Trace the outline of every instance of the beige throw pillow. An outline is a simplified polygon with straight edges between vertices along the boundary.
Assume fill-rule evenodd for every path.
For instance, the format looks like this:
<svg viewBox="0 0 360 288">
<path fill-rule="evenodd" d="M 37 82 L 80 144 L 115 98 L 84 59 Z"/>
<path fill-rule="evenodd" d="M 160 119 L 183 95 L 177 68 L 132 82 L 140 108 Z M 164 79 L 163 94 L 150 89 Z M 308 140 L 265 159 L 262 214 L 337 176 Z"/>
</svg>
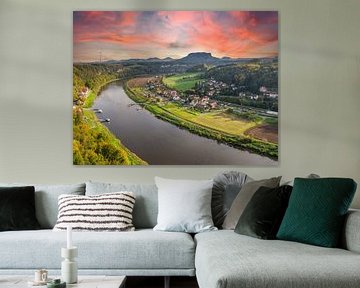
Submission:
<svg viewBox="0 0 360 288">
<path fill-rule="evenodd" d="M 122 192 L 106 193 L 98 195 L 85 196 L 71 195 L 64 194 L 59 196 L 58 201 L 59 210 L 57 222 L 53 230 L 56 231 L 66 230 L 69 225 L 72 226 L 73 231 L 109 231 L 114 232 L 127 231 L 131 231 L 135 230 L 132 221 L 132 214 L 135 201 L 135 197 L 133 192 L 123 191 Z"/>
<path fill-rule="evenodd" d="M 239 219 L 250 200 L 257 190 L 262 186 L 272 188 L 278 187 L 282 176 L 272 178 L 249 182 L 243 185 L 240 191 L 237 196 L 234 200 L 224 220 L 222 227 L 228 230 L 234 230 Z"/>
</svg>

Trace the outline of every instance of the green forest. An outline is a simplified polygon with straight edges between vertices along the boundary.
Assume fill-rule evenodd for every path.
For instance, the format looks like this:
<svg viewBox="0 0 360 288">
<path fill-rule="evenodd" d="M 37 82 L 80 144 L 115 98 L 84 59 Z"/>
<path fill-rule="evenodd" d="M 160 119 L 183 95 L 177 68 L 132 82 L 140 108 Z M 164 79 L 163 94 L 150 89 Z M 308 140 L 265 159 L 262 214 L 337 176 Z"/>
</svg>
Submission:
<svg viewBox="0 0 360 288">
<path fill-rule="evenodd" d="M 270 62 L 266 63 L 262 63 L 256 60 L 243 64 L 233 64 L 224 66 L 220 66 L 209 69 L 206 73 L 206 78 L 213 78 L 219 81 L 229 84 L 234 84 L 238 87 L 244 87 L 244 91 L 255 93 L 258 93 L 260 86 L 273 87 L 277 89 L 278 85 L 278 62 L 274 60 Z"/>
</svg>

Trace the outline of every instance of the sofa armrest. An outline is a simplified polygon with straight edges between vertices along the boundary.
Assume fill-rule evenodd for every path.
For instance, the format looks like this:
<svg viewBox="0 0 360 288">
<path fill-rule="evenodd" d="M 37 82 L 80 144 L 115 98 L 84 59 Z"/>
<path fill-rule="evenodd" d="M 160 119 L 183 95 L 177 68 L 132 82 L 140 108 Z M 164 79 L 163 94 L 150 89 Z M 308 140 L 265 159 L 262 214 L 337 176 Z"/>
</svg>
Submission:
<svg viewBox="0 0 360 288">
<path fill-rule="evenodd" d="M 347 250 L 355 252 L 360 253 L 360 210 L 349 210 L 349 211 L 346 217 L 344 225 L 343 240 L 343 248 L 347 249 Z"/>
</svg>

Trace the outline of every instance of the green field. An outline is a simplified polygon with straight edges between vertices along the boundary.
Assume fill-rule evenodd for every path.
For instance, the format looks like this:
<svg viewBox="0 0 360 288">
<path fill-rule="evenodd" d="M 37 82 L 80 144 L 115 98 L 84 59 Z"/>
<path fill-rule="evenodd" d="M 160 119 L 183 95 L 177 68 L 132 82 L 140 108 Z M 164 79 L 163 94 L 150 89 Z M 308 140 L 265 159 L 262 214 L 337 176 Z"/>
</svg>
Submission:
<svg viewBox="0 0 360 288">
<path fill-rule="evenodd" d="M 191 122 L 211 129 L 230 134 L 235 135 L 244 135 L 245 131 L 257 125 L 257 122 L 247 121 L 235 116 L 232 116 L 224 112 L 219 110 L 207 112 L 195 112 L 179 105 L 171 102 L 170 102 L 165 105 L 161 107 L 167 111 L 178 117 Z"/>
<path fill-rule="evenodd" d="M 177 90 L 182 92 L 194 88 L 196 83 L 202 80 L 205 80 L 201 77 L 203 77 L 203 73 L 197 72 L 195 73 L 188 73 L 178 74 L 171 76 L 167 77 L 163 77 L 163 83 L 169 88 Z"/>
</svg>

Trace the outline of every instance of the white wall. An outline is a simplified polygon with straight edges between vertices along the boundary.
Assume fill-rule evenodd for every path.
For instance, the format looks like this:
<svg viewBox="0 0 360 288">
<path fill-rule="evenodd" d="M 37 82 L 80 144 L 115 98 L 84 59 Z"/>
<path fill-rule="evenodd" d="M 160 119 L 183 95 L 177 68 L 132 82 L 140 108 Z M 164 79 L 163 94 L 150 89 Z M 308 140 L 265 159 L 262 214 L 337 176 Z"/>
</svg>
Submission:
<svg viewBox="0 0 360 288">
<path fill-rule="evenodd" d="M 352 177 L 360 184 L 360 32 L 360 1 L 316 0 L 309 1 L 255 0 L 230 1 L 206 0 L 197 1 L 191 0 L 118 0 L 108 1 L 86 0 L 77 1 L 53 0 L 0 0 L 0 182 L 74 183 L 87 180 L 141 182 L 152 182 L 155 175 L 178 178 L 209 178 L 221 171 L 233 169 L 244 171 L 256 178 L 280 175 L 287 179 L 297 176 L 304 176 L 313 172 L 325 176 L 337 176 Z M 280 107 L 281 111 L 280 138 L 280 165 L 276 168 L 263 168 L 228 166 L 163 166 L 141 167 L 76 167 L 72 165 L 72 10 L 158 10 L 175 9 L 179 10 L 208 9 L 278 10 L 280 18 Z M 359 191 L 353 207 L 360 207 Z"/>
</svg>

